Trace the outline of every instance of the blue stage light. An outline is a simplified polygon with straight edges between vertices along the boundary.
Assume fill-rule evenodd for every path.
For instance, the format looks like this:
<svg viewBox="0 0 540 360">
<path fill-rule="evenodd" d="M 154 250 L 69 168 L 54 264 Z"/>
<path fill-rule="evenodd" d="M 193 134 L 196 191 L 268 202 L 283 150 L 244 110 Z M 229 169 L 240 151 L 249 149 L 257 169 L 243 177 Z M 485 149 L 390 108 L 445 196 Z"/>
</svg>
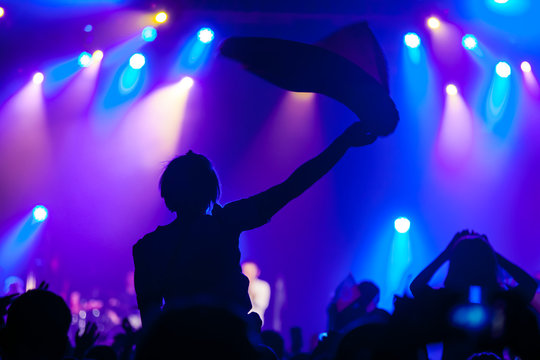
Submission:
<svg viewBox="0 0 540 360">
<path fill-rule="evenodd" d="M 462 40 L 462 44 L 465 49 L 469 50 L 473 50 L 477 48 L 478 44 L 478 42 L 475 36 L 470 34 L 466 34 L 468 35 L 463 36 Z"/>
<path fill-rule="evenodd" d="M 203 43 L 210 43 L 214 38 L 214 32 L 209 28 L 203 28 L 199 30 L 197 36 L 200 42 L 201 41 Z"/>
<path fill-rule="evenodd" d="M 499 62 L 496 66 L 496 72 L 500 77 L 505 78 L 509 77 L 511 74 L 511 68 L 509 64 L 503 61 L 501 62 Z"/>
<path fill-rule="evenodd" d="M 145 57 L 141 53 L 137 53 L 133 55 L 132 55 L 129 61 L 130 66 L 134 69 L 141 69 L 145 64 Z"/>
<path fill-rule="evenodd" d="M 500 4 L 504 4 L 508 2 L 510 0 L 494 0 L 494 2 Z"/>
<path fill-rule="evenodd" d="M 79 55 L 78 59 L 78 63 L 80 67 L 87 67 L 90 65 L 91 61 L 91 54 L 87 52 L 83 52 Z"/>
<path fill-rule="evenodd" d="M 415 33 L 414 32 L 410 32 L 406 34 L 404 38 L 404 42 L 408 47 L 412 48 L 416 48 L 420 45 L 421 41 L 419 36 Z"/>
<path fill-rule="evenodd" d="M 84 29 L 85 32 L 91 32 L 93 30 L 93 26 L 90 24 L 89 24 L 85 26 Z"/>
<path fill-rule="evenodd" d="M 397 218 L 394 223 L 395 229 L 397 232 L 402 233 L 406 233 L 409 231 L 410 227 L 410 222 L 407 218 L 403 217 L 399 217 L 401 218 Z"/>
<path fill-rule="evenodd" d="M 33 212 L 32 212 L 34 220 L 38 222 L 42 222 L 46 220 L 48 216 L 48 212 L 47 208 L 41 205 L 37 205 L 39 206 L 34 207 Z"/>
<path fill-rule="evenodd" d="M 154 27 L 150 26 L 147 26 L 142 30 L 141 37 L 144 41 L 149 42 L 151 42 L 155 40 L 157 36 L 157 31 Z"/>
</svg>

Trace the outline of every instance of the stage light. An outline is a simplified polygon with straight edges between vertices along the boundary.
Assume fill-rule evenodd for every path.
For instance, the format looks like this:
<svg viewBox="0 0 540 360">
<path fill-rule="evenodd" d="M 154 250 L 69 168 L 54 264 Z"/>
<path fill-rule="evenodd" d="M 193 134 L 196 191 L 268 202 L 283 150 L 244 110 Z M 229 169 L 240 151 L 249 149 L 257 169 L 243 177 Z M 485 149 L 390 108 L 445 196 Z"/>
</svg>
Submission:
<svg viewBox="0 0 540 360">
<path fill-rule="evenodd" d="M 453 84 L 448 84 L 446 88 L 446 93 L 449 95 L 453 96 L 458 94 L 458 90 L 456 86 Z"/>
<path fill-rule="evenodd" d="M 159 23 L 164 23 L 167 19 L 168 18 L 167 13 L 163 12 L 159 12 L 155 17 L 155 21 Z"/>
<path fill-rule="evenodd" d="M 475 36 L 470 34 L 466 34 L 468 35 L 463 36 L 462 40 L 462 44 L 465 49 L 469 50 L 473 50 L 478 47 L 478 42 Z"/>
<path fill-rule="evenodd" d="M 38 222 L 42 222 L 46 220 L 48 216 L 48 212 L 47 208 L 41 205 L 35 206 L 32 212 L 34 220 Z"/>
<path fill-rule="evenodd" d="M 157 31 L 154 27 L 150 26 L 146 26 L 142 31 L 141 36 L 143 40 L 147 42 L 151 42 L 155 40 L 157 36 Z"/>
<path fill-rule="evenodd" d="M 91 32 L 93 30 L 93 26 L 90 24 L 89 24 L 85 26 L 84 29 L 85 32 Z"/>
<path fill-rule="evenodd" d="M 44 77 L 43 73 L 39 72 L 38 72 L 33 75 L 33 79 L 32 80 L 34 84 L 39 84 L 43 83 L 44 79 Z"/>
<path fill-rule="evenodd" d="M 130 66 L 134 69 L 141 69 L 145 64 L 145 58 L 141 53 L 137 53 L 133 55 L 132 55 L 129 61 Z"/>
<path fill-rule="evenodd" d="M 79 55 L 78 59 L 78 63 L 80 67 L 87 67 L 90 65 L 91 61 L 91 54 L 90 54 L 87 52 L 83 52 Z"/>
<path fill-rule="evenodd" d="M 5 12 L 4 8 L 0 7 L 0 18 L 4 16 Z"/>
<path fill-rule="evenodd" d="M 395 229 L 398 233 L 406 233 L 409 231 L 410 227 L 410 222 L 407 218 L 403 217 L 399 217 L 401 218 L 397 218 L 394 223 Z"/>
<path fill-rule="evenodd" d="M 434 17 L 429 17 L 427 21 L 427 26 L 432 29 L 436 29 L 440 28 L 441 24 L 440 20 L 438 18 Z"/>
<path fill-rule="evenodd" d="M 92 56 L 92 60 L 99 61 L 101 61 L 103 59 L 104 55 L 103 51 L 99 50 L 97 50 L 93 52 Z"/>
<path fill-rule="evenodd" d="M 419 36 L 415 33 L 414 32 L 410 32 L 406 34 L 404 38 L 404 42 L 408 47 L 412 48 L 416 48 L 420 45 L 421 41 Z"/>
<path fill-rule="evenodd" d="M 181 88 L 181 89 L 186 90 L 190 89 L 193 85 L 194 84 L 194 80 L 190 77 L 186 76 L 181 79 L 179 83 Z"/>
<path fill-rule="evenodd" d="M 200 42 L 201 41 L 203 43 L 210 43 L 214 38 L 214 32 L 209 28 L 203 28 L 199 30 L 197 35 Z"/>
<path fill-rule="evenodd" d="M 523 72 L 528 73 L 530 73 L 532 70 L 532 68 L 529 62 L 525 61 L 524 60 L 521 64 L 521 68 Z"/>
<path fill-rule="evenodd" d="M 509 0 L 494 0 L 495 3 L 502 4 L 506 4 Z"/>
<path fill-rule="evenodd" d="M 505 78 L 509 77 L 511 74 L 511 68 L 509 64 L 505 62 L 499 62 L 496 66 L 496 72 L 500 77 Z"/>
</svg>

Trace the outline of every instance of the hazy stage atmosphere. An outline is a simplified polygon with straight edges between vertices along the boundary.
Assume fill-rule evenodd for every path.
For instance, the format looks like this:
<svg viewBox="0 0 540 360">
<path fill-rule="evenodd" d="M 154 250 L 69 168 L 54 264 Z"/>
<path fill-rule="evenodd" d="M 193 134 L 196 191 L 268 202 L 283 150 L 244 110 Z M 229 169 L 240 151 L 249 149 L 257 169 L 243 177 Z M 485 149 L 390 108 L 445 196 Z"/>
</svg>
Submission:
<svg viewBox="0 0 540 360">
<path fill-rule="evenodd" d="M 232 36 L 272 37 L 313 44 L 347 25 L 366 20 L 386 55 L 391 95 L 401 116 L 395 132 L 368 146 L 349 151 L 329 173 L 260 228 L 243 232 L 240 238 L 241 261 L 255 262 L 271 293 L 262 328 L 279 331 L 287 338 L 291 327 L 302 327 L 306 350 L 312 337 L 327 330 L 327 309 L 336 288 L 350 273 L 357 282 L 372 280 L 381 290 L 379 306 L 392 313 L 394 295 L 410 294 L 409 283 L 446 247 L 456 232 L 467 228 L 486 235 L 493 248 L 533 276 L 540 276 L 540 87 L 537 79 L 540 69 L 540 2 L 533 0 L 385 1 L 194 1 L 90 0 L 74 2 L 63 0 L 2 0 L 0 25 L 0 277 L 3 294 L 18 280 L 23 289 L 44 281 L 74 309 L 89 312 L 102 327 L 113 328 L 123 316 L 136 317 L 137 305 L 133 290 L 133 245 L 146 234 L 175 219 L 160 197 L 159 178 L 170 160 L 191 150 L 210 159 L 221 182 L 220 205 L 256 194 L 286 179 L 297 167 L 318 154 L 358 118 L 344 104 L 320 94 L 287 92 L 256 76 L 218 52 L 221 42 Z M 432 285 L 443 284 L 444 268 L 436 276 Z M 345 47 L 355 53 L 354 41 Z"/>
</svg>

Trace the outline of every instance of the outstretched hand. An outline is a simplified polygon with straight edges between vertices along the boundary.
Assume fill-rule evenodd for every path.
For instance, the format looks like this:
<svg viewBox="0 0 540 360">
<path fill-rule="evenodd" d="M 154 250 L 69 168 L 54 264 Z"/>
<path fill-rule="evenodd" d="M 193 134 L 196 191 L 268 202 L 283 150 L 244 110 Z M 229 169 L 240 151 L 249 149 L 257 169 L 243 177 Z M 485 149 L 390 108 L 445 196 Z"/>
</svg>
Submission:
<svg viewBox="0 0 540 360">
<path fill-rule="evenodd" d="M 362 123 L 357 121 L 351 125 L 343 132 L 342 137 L 347 143 L 350 147 L 359 147 L 368 145 L 374 142 L 378 137 L 372 134 L 371 134 L 366 130 L 366 126 Z"/>
<path fill-rule="evenodd" d="M 82 357 L 94 344 L 97 340 L 100 334 L 97 330 L 97 325 L 94 323 L 88 322 L 82 334 L 80 332 L 76 333 L 75 338 L 75 351 L 76 357 Z"/>
</svg>

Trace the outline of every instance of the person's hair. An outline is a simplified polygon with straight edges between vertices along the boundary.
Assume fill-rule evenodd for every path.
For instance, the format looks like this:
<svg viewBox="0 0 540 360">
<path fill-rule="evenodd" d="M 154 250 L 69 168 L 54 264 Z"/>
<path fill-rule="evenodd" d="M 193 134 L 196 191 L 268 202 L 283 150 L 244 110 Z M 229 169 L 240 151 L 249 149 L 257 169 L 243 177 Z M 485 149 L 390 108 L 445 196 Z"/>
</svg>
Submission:
<svg viewBox="0 0 540 360">
<path fill-rule="evenodd" d="M 47 290 L 36 289 L 27 292 L 15 299 L 8 311 L 6 325 L 6 342 L 5 347 L 7 358 L 22 356 L 21 352 L 28 357 L 55 359 L 62 359 L 67 341 L 67 335 L 71 321 L 71 313 L 64 300 L 59 296 Z"/>
<path fill-rule="evenodd" d="M 170 211 L 179 213 L 186 212 L 204 212 L 211 207 L 213 203 L 216 203 L 220 195 L 220 187 L 217 175 L 210 162 L 205 156 L 194 153 L 190 150 L 187 154 L 177 157 L 170 162 L 167 166 L 161 177 L 159 184 L 161 196 L 164 200 L 167 207 Z"/>
<path fill-rule="evenodd" d="M 360 297 L 364 299 L 363 303 L 364 302 L 366 306 L 372 301 L 374 300 L 377 295 L 379 295 L 380 290 L 379 289 L 373 282 L 369 281 L 364 281 L 357 285 L 357 288 L 361 294 Z"/>
<path fill-rule="evenodd" d="M 479 238 L 465 239 L 459 242 L 452 251 L 449 262 L 448 273 L 445 280 L 445 287 L 454 290 L 463 291 L 472 285 L 476 285 L 484 287 L 491 290 L 495 290 L 498 286 L 497 277 L 497 264 L 495 252 L 487 242 Z"/>
</svg>

